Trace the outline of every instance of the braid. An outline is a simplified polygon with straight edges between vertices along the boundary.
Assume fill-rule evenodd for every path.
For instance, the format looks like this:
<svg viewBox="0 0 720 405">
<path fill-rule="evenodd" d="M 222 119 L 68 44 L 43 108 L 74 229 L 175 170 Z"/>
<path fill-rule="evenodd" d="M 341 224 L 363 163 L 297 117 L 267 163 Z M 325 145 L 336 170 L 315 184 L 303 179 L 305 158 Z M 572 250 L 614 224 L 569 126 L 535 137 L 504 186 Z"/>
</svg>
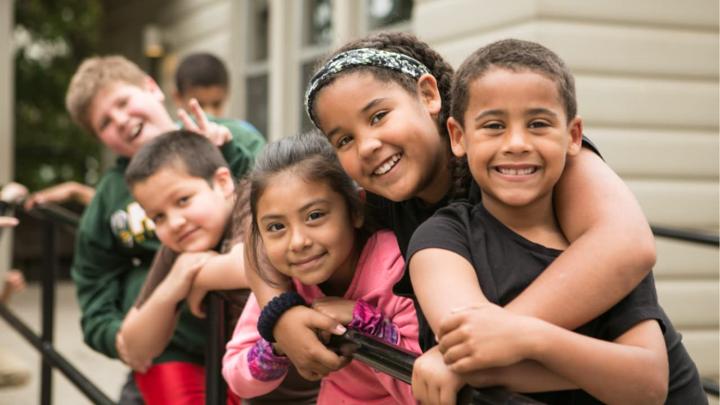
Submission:
<svg viewBox="0 0 720 405">
<path fill-rule="evenodd" d="M 464 198 L 468 196 L 470 185 L 473 180 L 472 177 L 467 160 L 467 156 L 459 157 L 453 156 L 450 160 L 450 165 L 453 181 L 451 195 L 454 198 Z"/>
</svg>

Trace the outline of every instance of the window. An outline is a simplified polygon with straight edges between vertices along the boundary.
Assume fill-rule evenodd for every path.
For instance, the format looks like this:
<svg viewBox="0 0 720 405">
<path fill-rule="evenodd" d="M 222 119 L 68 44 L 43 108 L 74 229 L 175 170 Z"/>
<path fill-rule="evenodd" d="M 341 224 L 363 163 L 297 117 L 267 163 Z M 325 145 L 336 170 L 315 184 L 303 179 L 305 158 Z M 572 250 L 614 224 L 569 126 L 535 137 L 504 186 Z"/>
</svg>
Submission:
<svg viewBox="0 0 720 405">
<path fill-rule="evenodd" d="M 249 0 L 249 14 L 247 32 L 249 40 L 247 51 L 247 66 L 245 103 L 247 120 L 257 128 L 264 136 L 268 138 L 269 122 L 268 110 L 269 100 L 269 76 L 268 72 L 269 38 L 269 8 L 267 0 Z"/>
<path fill-rule="evenodd" d="M 300 123 L 300 130 L 304 132 L 313 129 L 314 126 L 307 116 L 304 105 L 304 94 L 309 81 L 319 60 L 328 50 L 332 43 L 333 28 L 332 23 L 332 5 L 330 0 L 304 0 L 302 11 L 303 15 L 301 20 L 302 42 L 301 51 L 299 57 L 299 64 L 300 74 L 299 78 L 300 94 L 301 99 L 299 103 Z"/>
<path fill-rule="evenodd" d="M 413 0 L 367 0 L 367 24 L 369 31 L 381 29 L 411 20 Z"/>
</svg>

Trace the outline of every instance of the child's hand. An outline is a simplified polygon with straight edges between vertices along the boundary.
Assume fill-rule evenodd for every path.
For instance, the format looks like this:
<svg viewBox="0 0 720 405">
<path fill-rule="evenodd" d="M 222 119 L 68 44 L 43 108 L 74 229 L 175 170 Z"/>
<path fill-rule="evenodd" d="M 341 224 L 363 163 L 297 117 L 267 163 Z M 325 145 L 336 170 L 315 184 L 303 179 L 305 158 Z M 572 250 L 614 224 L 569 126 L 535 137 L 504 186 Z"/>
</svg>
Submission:
<svg viewBox="0 0 720 405">
<path fill-rule="evenodd" d="M 317 332 L 322 330 L 339 335 L 345 333 L 345 328 L 334 319 L 305 306 L 295 306 L 286 311 L 279 319 L 274 329 L 274 334 L 278 346 L 295 366 L 300 375 L 304 378 L 311 381 L 318 380 L 332 372 L 341 368 L 348 362 L 347 358 L 339 356 L 325 347 L 318 338 Z"/>
<path fill-rule="evenodd" d="M 0 228 L 8 227 L 12 227 L 17 226 L 19 222 L 17 218 L 13 217 L 5 216 L 0 216 Z"/>
<path fill-rule="evenodd" d="M 7 271 L 4 285 L 4 289 L 14 294 L 22 291 L 26 288 L 26 284 L 25 279 L 21 271 L 15 269 Z"/>
<path fill-rule="evenodd" d="M 412 389 L 415 399 L 424 405 L 436 404 L 443 405 L 454 405 L 456 402 L 457 394 L 464 384 L 460 376 L 450 370 L 444 362 L 442 355 L 436 346 L 416 359 L 413 366 L 412 379 Z"/>
<path fill-rule="evenodd" d="M 23 185 L 15 182 L 11 182 L 3 186 L 0 192 L 0 200 L 10 203 L 18 203 L 25 198 L 28 194 L 28 189 Z"/>
<path fill-rule="evenodd" d="M 195 118 L 195 121 L 192 120 L 187 112 L 183 109 L 178 109 L 177 113 L 185 128 L 185 129 L 196 132 L 206 137 L 215 145 L 219 147 L 230 141 L 232 137 L 230 130 L 225 126 L 209 121 L 201 106 L 195 98 L 189 101 L 191 112 Z"/>
<path fill-rule="evenodd" d="M 199 318 L 205 318 L 206 314 L 203 307 L 203 301 L 208 292 L 205 288 L 197 285 L 198 284 L 194 282 L 187 296 L 186 301 L 189 309 L 191 313 L 195 316 Z"/>
<path fill-rule="evenodd" d="M 18 270 L 13 269 L 7 272 L 3 287 L 0 293 L 0 302 L 7 303 L 12 295 L 21 291 L 26 288 L 26 283 L 23 274 Z"/>
<path fill-rule="evenodd" d="M 139 372 L 144 373 L 150 367 L 152 363 L 151 361 L 133 357 L 125 342 L 121 331 L 119 331 L 116 336 L 116 349 L 118 353 L 119 358 L 132 369 Z"/>
<path fill-rule="evenodd" d="M 315 300 L 312 304 L 312 308 L 338 321 L 343 325 L 348 325 L 352 320 L 353 312 L 356 302 L 355 300 L 349 300 L 337 297 L 324 297 Z"/>
<path fill-rule="evenodd" d="M 534 318 L 517 315 L 494 304 L 486 303 L 475 307 L 461 309 L 445 317 L 440 326 L 439 335 L 440 339 L 438 347 L 449 369 L 457 373 L 465 373 L 487 368 L 509 366 L 527 358 L 531 348 L 529 340 L 533 335 L 527 328 L 533 324 Z"/>
<path fill-rule="evenodd" d="M 206 262 L 218 253 L 209 252 L 185 253 L 181 254 L 176 260 L 167 276 L 159 285 L 154 293 L 160 294 L 161 297 L 172 302 L 179 302 L 187 297 L 192 285 L 194 279 L 199 271 Z"/>
</svg>

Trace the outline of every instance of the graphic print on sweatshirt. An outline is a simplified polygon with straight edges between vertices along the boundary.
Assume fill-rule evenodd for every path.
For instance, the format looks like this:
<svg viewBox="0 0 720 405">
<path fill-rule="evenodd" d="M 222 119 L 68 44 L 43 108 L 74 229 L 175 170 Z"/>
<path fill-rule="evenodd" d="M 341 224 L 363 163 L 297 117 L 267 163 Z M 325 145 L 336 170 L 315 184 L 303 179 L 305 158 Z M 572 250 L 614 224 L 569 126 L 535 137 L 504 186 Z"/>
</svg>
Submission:
<svg viewBox="0 0 720 405">
<path fill-rule="evenodd" d="M 146 214 L 142 207 L 138 203 L 134 201 L 128 205 L 126 210 L 117 210 L 111 215 L 110 223 L 113 234 L 118 238 L 125 247 L 132 248 L 136 243 L 140 244 L 151 238 L 155 238 L 155 224 Z"/>
</svg>

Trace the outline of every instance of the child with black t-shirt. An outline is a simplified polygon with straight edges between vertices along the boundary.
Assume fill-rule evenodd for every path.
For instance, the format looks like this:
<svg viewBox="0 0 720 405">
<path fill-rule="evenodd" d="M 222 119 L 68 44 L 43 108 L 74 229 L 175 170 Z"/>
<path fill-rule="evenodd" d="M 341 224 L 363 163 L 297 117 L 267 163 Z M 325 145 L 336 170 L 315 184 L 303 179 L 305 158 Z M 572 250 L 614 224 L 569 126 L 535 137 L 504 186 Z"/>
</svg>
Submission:
<svg viewBox="0 0 720 405">
<path fill-rule="evenodd" d="M 407 254 L 413 289 L 432 330 L 420 330 L 421 335 L 436 336 L 438 345 L 427 351 L 414 365 L 413 392 L 422 403 L 453 403 L 456 392 L 464 384 L 480 386 L 501 385 L 515 391 L 537 394 L 538 399 L 552 403 L 663 403 L 706 403 L 696 369 L 666 315 L 658 305 L 652 275 L 647 276 L 640 285 L 610 310 L 572 332 L 538 318 L 519 315 L 502 308 L 532 283 L 569 244 L 558 226 L 553 204 L 553 188 L 565 169 L 566 158 L 579 152 L 582 139 L 582 120 L 577 114 L 573 77 L 558 56 L 539 44 L 516 40 L 503 40 L 479 49 L 462 64 L 453 81 L 452 117 L 447 121 L 454 155 L 466 160 L 470 173 L 481 189 L 482 203 L 459 202 L 442 209 L 418 228 L 411 240 Z M 590 299 L 602 291 L 576 291 L 577 300 Z"/>
</svg>

